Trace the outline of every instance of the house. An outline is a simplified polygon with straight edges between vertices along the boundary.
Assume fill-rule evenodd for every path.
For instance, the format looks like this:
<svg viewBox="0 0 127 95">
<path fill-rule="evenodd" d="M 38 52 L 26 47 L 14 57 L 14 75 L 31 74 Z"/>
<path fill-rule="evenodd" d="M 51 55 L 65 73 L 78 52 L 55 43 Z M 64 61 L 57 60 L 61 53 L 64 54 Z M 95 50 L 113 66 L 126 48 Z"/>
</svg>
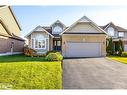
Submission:
<svg viewBox="0 0 127 95">
<path fill-rule="evenodd" d="M 114 46 L 114 51 L 118 51 L 117 50 L 118 41 L 120 40 L 123 42 L 124 50 L 125 51 L 127 51 L 127 29 L 125 29 L 119 26 L 117 26 L 113 23 L 111 22 L 105 25 L 106 26 L 101 26 L 101 28 L 105 30 L 110 37 L 112 37 Z"/>
<path fill-rule="evenodd" d="M 21 53 L 23 51 L 24 43 L 24 38 L 23 40 L 20 36 L 20 33 L 21 29 L 13 13 L 11 8 L 10 7 L 10 6 L 1 5 L 0 8 L 0 55 L 5 55 L 12 54 Z"/>
<path fill-rule="evenodd" d="M 39 53 L 44 53 L 48 51 L 53 50 L 61 51 L 62 55 L 65 57 L 93 57 L 106 56 L 106 39 L 107 33 L 96 24 L 87 17 L 85 16 L 84 16 L 78 20 L 71 25 L 72 26 L 67 27 L 60 21 L 58 20 L 49 26 L 37 26 L 36 28 L 26 35 L 26 37 L 28 40 L 28 45 L 29 47 L 34 49 Z"/>
</svg>

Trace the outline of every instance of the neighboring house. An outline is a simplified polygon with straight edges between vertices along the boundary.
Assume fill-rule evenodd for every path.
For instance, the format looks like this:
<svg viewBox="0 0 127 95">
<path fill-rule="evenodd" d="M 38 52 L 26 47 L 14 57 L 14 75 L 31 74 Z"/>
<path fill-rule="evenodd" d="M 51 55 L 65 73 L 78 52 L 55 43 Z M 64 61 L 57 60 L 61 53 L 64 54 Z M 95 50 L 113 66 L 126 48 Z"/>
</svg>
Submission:
<svg viewBox="0 0 127 95">
<path fill-rule="evenodd" d="M 117 26 L 113 23 L 112 22 L 108 23 L 108 24 L 104 26 L 99 26 L 106 31 L 109 36 L 113 38 L 114 48 L 115 52 L 117 49 L 118 41 L 121 40 L 122 40 L 124 47 L 124 51 L 127 51 L 127 29 L 125 29 L 119 26 Z"/>
<path fill-rule="evenodd" d="M 10 54 L 21 53 L 23 51 L 24 43 L 24 39 L 20 38 L 20 33 L 21 29 L 13 13 L 11 8 L 8 6 L 2 5 L 4 6 L 0 6 L 0 55 L 4 55 L 5 53 L 5 55 Z"/>
<path fill-rule="evenodd" d="M 96 24 L 88 18 L 85 16 L 84 16 L 70 26 L 68 27 L 66 27 L 63 23 L 58 20 L 51 25 L 46 27 L 40 26 L 38 26 L 32 31 L 27 35 L 26 36 L 27 40 L 28 38 L 29 47 L 34 49 L 39 53 L 44 53 L 50 50 L 54 50 L 61 51 L 63 56 L 66 57 L 95 57 L 106 56 L 106 36 L 107 36 L 106 32 L 102 29 Z"/>
</svg>

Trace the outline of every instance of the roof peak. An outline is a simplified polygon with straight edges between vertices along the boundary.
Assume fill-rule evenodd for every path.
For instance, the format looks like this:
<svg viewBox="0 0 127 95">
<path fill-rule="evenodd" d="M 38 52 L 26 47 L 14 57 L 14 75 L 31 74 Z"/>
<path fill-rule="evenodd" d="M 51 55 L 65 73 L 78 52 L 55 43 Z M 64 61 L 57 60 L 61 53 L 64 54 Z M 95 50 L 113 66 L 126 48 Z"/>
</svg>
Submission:
<svg viewBox="0 0 127 95">
<path fill-rule="evenodd" d="M 85 16 L 83 16 L 77 21 L 80 22 L 91 22 L 91 21 L 88 17 L 84 15 Z"/>
<path fill-rule="evenodd" d="M 50 25 L 50 27 L 56 23 L 60 23 L 65 27 L 66 27 L 58 18 L 54 23 Z"/>
<path fill-rule="evenodd" d="M 115 25 L 112 21 L 108 24 L 112 24 Z"/>
</svg>

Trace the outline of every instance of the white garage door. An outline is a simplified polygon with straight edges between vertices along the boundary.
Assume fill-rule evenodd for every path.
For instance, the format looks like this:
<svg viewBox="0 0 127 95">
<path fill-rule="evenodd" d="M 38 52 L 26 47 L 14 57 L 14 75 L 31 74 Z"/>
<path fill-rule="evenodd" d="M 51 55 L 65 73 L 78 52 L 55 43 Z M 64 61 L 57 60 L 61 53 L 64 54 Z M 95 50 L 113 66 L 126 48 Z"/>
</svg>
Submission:
<svg viewBox="0 0 127 95">
<path fill-rule="evenodd" d="M 99 43 L 79 43 L 75 42 L 77 43 L 73 42 L 68 42 L 66 46 L 66 57 L 99 57 L 101 52 L 101 44 Z"/>
</svg>

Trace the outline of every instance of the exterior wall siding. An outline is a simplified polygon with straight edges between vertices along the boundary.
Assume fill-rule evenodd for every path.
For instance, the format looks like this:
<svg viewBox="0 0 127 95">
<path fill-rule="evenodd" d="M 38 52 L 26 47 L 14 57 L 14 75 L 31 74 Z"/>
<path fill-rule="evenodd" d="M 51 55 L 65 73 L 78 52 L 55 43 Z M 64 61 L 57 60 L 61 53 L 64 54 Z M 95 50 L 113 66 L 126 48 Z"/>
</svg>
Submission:
<svg viewBox="0 0 127 95">
<path fill-rule="evenodd" d="M 127 46 L 127 41 L 123 41 L 124 46 L 126 44 Z"/>
<path fill-rule="evenodd" d="M 102 30 L 101 32 L 96 29 L 89 23 L 84 23 L 86 24 L 81 23 L 77 23 L 74 27 L 73 25 L 73 28 L 66 32 L 74 33 L 76 32 L 79 33 L 102 33 Z"/>
<path fill-rule="evenodd" d="M 53 39 L 50 35 L 49 40 L 49 50 L 53 50 Z"/>
<path fill-rule="evenodd" d="M 124 32 L 124 38 L 127 38 L 127 32 Z"/>
<path fill-rule="evenodd" d="M 12 15 L 8 7 L 9 6 L 4 6 L 6 7 L 2 7 L 0 10 L 0 14 L 1 12 L 0 17 L 5 25 L 8 27 L 9 31 L 17 36 L 20 36 L 20 30 L 15 21 L 15 20 Z"/>
<path fill-rule="evenodd" d="M 2 25 L 0 22 L 0 34 L 2 34 L 9 35 Z"/>
<path fill-rule="evenodd" d="M 101 34 L 103 35 L 99 36 L 101 35 L 90 35 L 86 34 L 88 35 L 62 35 L 62 52 L 63 56 L 65 56 L 66 50 L 66 45 L 67 41 L 76 42 L 97 42 L 101 43 L 101 56 L 106 56 L 106 35 Z"/>
<path fill-rule="evenodd" d="M 11 43 L 14 42 L 14 45 L 13 52 L 23 52 L 24 45 L 24 41 L 22 41 L 10 38 L 6 37 L 0 36 L 0 43 L 1 41 L 0 46 L 0 53 L 4 53 L 11 52 Z"/>
</svg>

